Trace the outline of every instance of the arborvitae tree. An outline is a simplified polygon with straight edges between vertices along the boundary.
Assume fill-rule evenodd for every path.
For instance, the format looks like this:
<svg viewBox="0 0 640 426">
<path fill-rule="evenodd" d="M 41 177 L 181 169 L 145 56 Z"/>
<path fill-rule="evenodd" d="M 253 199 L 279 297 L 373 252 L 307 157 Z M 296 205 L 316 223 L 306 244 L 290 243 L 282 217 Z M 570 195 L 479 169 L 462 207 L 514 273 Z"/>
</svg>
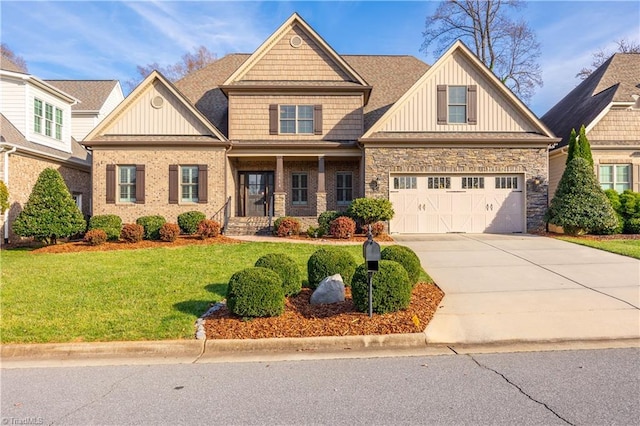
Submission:
<svg viewBox="0 0 640 426">
<path fill-rule="evenodd" d="M 32 237 L 47 244 L 55 244 L 58 237 L 67 237 L 86 230 L 86 221 L 73 199 L 60 173 L 52 168 L 47 168 L 41 172 L 33 188 L 28 201 L 13 223 L 13 230 L 17 235 L 25 237 Z"/>
<path fill-rule="evenodd" d="M 589 164 L 593 167 L 594 163 L 591 151 L 590 144 L 586 136 L 586 130 L 583 124 L 580 129 L 578 140 L 579 154 L 578 156 L 587 160 Z"/>
<path fill-rule="evenodd" d="M 578 142 L 576 133 L 575 129 L 572 129 L 571 132 L 568 145 L 567 159 L 566 160 L 565 165 L 569 163 L 575 156 L 577 146 Z"/>
<path fill-rule="evenodd" d="M 615 232 L 618 225 L 618 218 L 609 201 L 597 181 L 592 167 L 585 158 L 575 157 L 567 165 L 545 218 L 547 222 L 562 227 L 567 234 L 574 235 L 585 233 L 603 234 Z"/>
</svg>

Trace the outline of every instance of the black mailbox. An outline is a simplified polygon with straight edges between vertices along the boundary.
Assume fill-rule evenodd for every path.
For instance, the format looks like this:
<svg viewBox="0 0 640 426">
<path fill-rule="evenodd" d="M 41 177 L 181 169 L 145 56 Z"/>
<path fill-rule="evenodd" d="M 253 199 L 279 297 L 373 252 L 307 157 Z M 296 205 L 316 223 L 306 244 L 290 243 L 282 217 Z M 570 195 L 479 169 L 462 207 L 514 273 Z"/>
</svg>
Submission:
<svg viewBox="0 0 640 426">
<path fill-rule="evenodd" d="M 377 272 L 379 269 L 379 261 L 381 260 L 381 256 L 380 245 L 376 242 L 375 242 L 370 235 L 369 238 L 363 245 L 363 254 L 367 267 L 368 272 Z"/>
</svg>

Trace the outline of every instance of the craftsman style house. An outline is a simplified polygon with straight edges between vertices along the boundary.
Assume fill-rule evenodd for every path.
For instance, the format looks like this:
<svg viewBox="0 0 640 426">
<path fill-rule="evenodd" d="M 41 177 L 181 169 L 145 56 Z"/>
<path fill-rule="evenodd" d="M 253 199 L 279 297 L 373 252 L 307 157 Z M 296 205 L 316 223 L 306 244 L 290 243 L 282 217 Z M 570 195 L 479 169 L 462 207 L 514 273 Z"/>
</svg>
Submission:
<svg viewBox="0 0 640 426">
<path fill-rule="evenodd" d="M 396 213 L 390 224 L 390 232 L 409 233 L 480 232 L 525 232 L 541 229 L 547 202 L 547 147 L 558 141 L 542 122 L 518 99 L 460 42 L 453 45 L 431 68 L 412 56 L 339 55 L 300 17 L 295 13 L 252 54 L 230 54 L 172 84 L 156 71 L 150 75 L 82 141 L 93 153 L 93 214 L 117 214 L 128 223 L 143 215 L 160 214 L 173 222 L 182 211 L 199 210 L 212 217 L 226 207 L 232 217 L 296 216 L 314 218 L 323 211 L 344 209 L 358 196 L 390 198 Z"/>
<path fill-rule="evenodd" d="M 74 133 L 77 122 L 76 110 L 88 109 L 85 105 L 104 116 L 124 98 L 118 81 L 64 81 L 44 81 L 22 70 L 7 58 L 3 57 L 0 63 L 0 178 L 8 188 L 10 208 L 2 217 L 2 241 L 14 241 L 16 236 L 11 232 L 11 224 L 26 202 L 39 175 L 45 168 L 50 167 L 59 171 L 82 212 L 87 216 L 90 212 L 91 184 L 91 158 L 89 152 L 77 142 L 87 133 Z M 92 129 L 100 119 L 94 119 L 88 124 Z M 95 86 L 102 86 L 105 90 L 97 91 Z"/>
<path fill-rule="evenodd" d="M 629 54 L 617 53 L 597 69 L 593 73 L 555 105 L 541 119 L 561 140 L 550 153 L 550 199 L 554 194 L 565 167 L 569 138 L 572 128 L 578 131 L 583 124 L 591 146 L 596 174 L 603 189 L 614 189 L 620 192 L 629 189 L 640 193 L 640 54 Z"/>
</svg>

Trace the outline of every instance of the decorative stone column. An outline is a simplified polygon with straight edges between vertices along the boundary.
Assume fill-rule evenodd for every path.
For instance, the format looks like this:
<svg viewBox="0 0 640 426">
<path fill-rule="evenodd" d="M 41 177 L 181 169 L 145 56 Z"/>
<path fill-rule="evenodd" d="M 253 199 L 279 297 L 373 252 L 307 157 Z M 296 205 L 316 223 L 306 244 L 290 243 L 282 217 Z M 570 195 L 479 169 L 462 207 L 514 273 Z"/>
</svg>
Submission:
<svg viewBox="0 0 640 426">
<path fill-rule="evenodd" d="M 325 160 L 323 156 L 319 156 L 318 159 L 318 186 L 316 196 L 316 215 L 319 215 L 327 210 L 327 206 L 326 179 L 325 174 Z"/>
<path fill-rule="evenodd" d="M 284 187 L 284 175 L 283 156 L 277 156 L 276 159 L 275 184 L 274 197 L 274 216 L 279 217 L 286 216 L 286 191 Z"/>
</svg>

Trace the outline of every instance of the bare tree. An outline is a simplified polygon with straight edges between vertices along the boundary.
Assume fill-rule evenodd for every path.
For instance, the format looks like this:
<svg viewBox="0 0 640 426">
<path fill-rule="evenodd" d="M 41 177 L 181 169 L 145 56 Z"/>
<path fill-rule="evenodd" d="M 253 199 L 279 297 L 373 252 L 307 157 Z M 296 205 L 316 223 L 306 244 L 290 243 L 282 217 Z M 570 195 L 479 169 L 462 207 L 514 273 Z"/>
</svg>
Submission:
<svg viewBox="0 0 640 426">
<path fill-rule="evenodd" d="M 6 58 L 15 64 L 19 69 L 25 73 L 29 72 L 28 71 L 27 64 L 23 57 L 18 55 L 5 43 L 0 43 L 0 51 L 2 58 Z"/>
<path fill-rule="evenodd" d="M 447 0 L 441 2 L 433 15 L 427 17 L 421 50 L 426 54 L 434 46 L 434 52 L 439 56 L 458 38 L 467 44 L 487 67 L 521 99 L 528 103 L 537 88 L 542 86 L 542 74 L 540 66 L 537 61 L 540 56 L 540 46 L 533 31 L 524 20 L 514 20 L 508 12 L 518 10 L 524 6 L 524 2 L 517 0 Z"/>
<path fill-rule="evenodd" d="M 592 61 L 591 66 L 582 68 L 576 75 L 577 78 L 584 80 L 591 75 L 593 71 L 594 71 L 607 61 L 614 53 L 640 53 L 640 42 L 632 40 L 630 41 L 623 38 L 615 42 L 617 45 L 617 51 L 611 52 L 610 50 L 600 49 L 592 54 Z"/>
<path fill-rule="evenodd" d="M 163 67 L 156 62 L 142 66 L 136 66 L 138 77 L 125 82 L 126 87 L 130 91 L 153 71 L 157 70 L 163 74 L 166 78 L 173 82 L 178 80 L 190 73 L 202 68 L 218 59 L 217 55 L 211 52 L 204 46 L 199 46 L 193 53 L 189 52 L 181 56 L 181 60 L 173 64 Z"/>
</svg>

